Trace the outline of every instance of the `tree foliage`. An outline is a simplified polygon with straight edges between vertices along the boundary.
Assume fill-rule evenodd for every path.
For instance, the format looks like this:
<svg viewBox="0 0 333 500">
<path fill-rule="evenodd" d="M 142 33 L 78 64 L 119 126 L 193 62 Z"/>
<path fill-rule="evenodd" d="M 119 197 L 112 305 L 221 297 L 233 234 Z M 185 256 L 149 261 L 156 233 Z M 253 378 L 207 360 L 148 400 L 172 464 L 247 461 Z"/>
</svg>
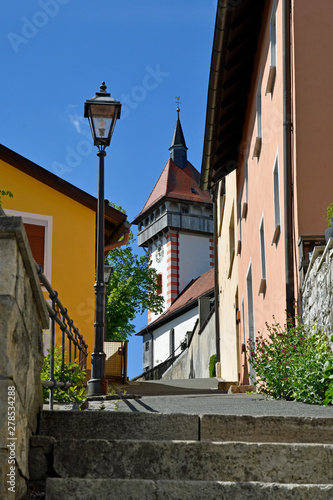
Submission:
<svg viewBox="0 0 333 500">
<path fill-rule="evenodd" d="M 150 256 L 147 251 L 143 256 L 136 255 L 133 251 L 133 244 L 135 240 L 132 233 L 130 233 L 130 239 L 128 243 L 123 246 L 111 250 L 107 258 L 109 263 L 113 269 L 106 293 L 107 329 L 107 340 L 125 340 L 134 333 L 135 327 L 132 322 L 137 314 L 141 314 L 148 309 L 153 312 L 158 313 L 162 312 L 164 300 L 162 296 L 157 294 L 158 288 L 156 270 L 150 266 Z"/>
<path fill-rule="evenodd" d="M 13 193 L 11 191 L 3 189 L 0 189 L 0 208 L 2 205 L 2 197 L 4 196 L 8 196 L 9 198 L 13 198 Z"/>
</svg>

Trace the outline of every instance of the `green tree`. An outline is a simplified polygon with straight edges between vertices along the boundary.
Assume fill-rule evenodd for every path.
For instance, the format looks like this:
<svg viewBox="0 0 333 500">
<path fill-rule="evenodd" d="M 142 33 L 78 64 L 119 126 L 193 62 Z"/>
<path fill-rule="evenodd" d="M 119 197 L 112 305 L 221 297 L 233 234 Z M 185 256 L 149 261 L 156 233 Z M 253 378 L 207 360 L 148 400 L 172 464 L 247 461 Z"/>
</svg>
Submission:
<svg viewBox="0 0 333 500">
<path fill-rule="evenodd" d="M 4 196 L 8 196 L 9 198 L 13 198 L 13 196 L 12 192 L 8 190 L 0 189 L 0 208 L 2 205 L 2 197 Z"/>
<path fill-rule="evenodd" d="M 162 295 L 158 295 L 157 271 L 150 266 L 150 256 L 147 251 L 143 256 L 136 255 L 133 250 L 133 244 L 135 240 L 132 233 L 130 233 L 130 239 L 126 245 L 114 249 L 109 252 L 107 259 L 113 269 L 106 293 L 107 336 L 107 340 L 125 340 L 135 332 L 135 327 L 132 322 L 137 314 L 141 314 L 148 309 L 155 313 L 162 313 L 164 300 Z M 119 210 L 122 207 L 114 207 Z"/>
</svg>

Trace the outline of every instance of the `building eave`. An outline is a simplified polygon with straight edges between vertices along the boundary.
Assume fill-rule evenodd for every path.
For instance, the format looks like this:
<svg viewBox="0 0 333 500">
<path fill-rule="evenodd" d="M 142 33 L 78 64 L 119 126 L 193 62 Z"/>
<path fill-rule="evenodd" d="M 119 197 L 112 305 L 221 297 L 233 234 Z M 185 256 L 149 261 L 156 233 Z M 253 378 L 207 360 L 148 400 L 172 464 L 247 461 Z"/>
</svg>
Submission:
<svg viewBox="0 0 333 500">
<path fill-rule="evenodd" d="M 8 164 L 26 174 L 32 177 L 38 181 L 52 188 L 97 213 L 97 199 L 91 195 L 40 166 L 1 144 L 0 145 L 0 160 Z M 105 200 L 105 214 L 106 236 L 106 243 L 112 243 L 119 240 L 124 232 L 124 223 L 127 218 L 126 214 L 119 211 L 109 205 L 107 200 Z"/>
<path fill-rule="evenodd" d="M 237 168 L 238 164 L 238 157 L 246 111 L 248 94 L 250 86 L 261 23 L 262 14 L 265 4 L 265 0 L 244 0 L 236 5 L 230 5 L 230 0 L 219 0 L 217 7 L 207 101 L 207 107 L 203 154 L 200 185 L 202 190 L 211 189 L 215 183 Z"/>
</svg>

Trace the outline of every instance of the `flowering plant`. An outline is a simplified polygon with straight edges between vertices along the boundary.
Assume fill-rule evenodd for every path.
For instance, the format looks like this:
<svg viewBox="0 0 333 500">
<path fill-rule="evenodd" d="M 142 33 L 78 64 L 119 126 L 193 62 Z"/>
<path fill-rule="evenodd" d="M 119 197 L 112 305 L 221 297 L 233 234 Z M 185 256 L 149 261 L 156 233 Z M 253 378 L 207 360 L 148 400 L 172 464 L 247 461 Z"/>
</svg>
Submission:
<svg viewBox="0 0 333 500">
<path fill-rule="evenodd" d="M 300 322 L 300 318 L 296 316 L 296 323 L 290 317 L 283 327 L 274 320 L 273 326 L 265 323 L 269 334 L 265 337 L 259 333 L 254 341 L 249 340 L 247 353 L 249 361 L 255 373 L 255 380 L 251 380 L 257 387 L 258 392 L 279 399 L 293 400 L 313 404 L 327 404 L 332 402 L 332 396 L 329 400 L 329 395 L 333 393 L 333 387 L 332 372 L 328 369 L 333 366 L 333 354 L 331 350 L 329 341 L 324 333 L 316 331 L 316 327 L 310 328 Z"/>
</svg>

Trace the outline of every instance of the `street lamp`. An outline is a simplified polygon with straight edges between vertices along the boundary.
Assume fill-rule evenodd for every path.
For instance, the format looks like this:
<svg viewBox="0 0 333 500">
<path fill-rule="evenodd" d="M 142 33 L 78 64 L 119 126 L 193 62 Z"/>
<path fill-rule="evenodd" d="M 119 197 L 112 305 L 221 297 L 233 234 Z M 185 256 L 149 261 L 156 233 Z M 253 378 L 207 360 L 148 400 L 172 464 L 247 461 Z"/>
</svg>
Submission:
<svg viewBox="0 0 333 500">
<path fill-rule="evenodd" d="M 105 322 L 105 296 L 104 273 L 104 157 L 106 156 L 105 147 L 109 146 L 114 129 L 116 120 L 120 118 L 121 103 L 112 98 L 106 91 L 105 81 L 101 83 L 100 90 L 93 98 L 86 100 L 84 107 L 84 117 L 88 118 L 94 143 L 98 148 L 97 156 L 99 157 L 98 203 L 97 212 L 97 255 L 95 291 L 95 317 L 94 328 L 95 332 L 94 347 L 94 351 L 91 356 L 91 377 L 88 383 L 88 395 L 93 396 L 104 395 L 107 391 L 107 382 L 105 378 L 105 355 L 103 347 Z"/>
</svg>

